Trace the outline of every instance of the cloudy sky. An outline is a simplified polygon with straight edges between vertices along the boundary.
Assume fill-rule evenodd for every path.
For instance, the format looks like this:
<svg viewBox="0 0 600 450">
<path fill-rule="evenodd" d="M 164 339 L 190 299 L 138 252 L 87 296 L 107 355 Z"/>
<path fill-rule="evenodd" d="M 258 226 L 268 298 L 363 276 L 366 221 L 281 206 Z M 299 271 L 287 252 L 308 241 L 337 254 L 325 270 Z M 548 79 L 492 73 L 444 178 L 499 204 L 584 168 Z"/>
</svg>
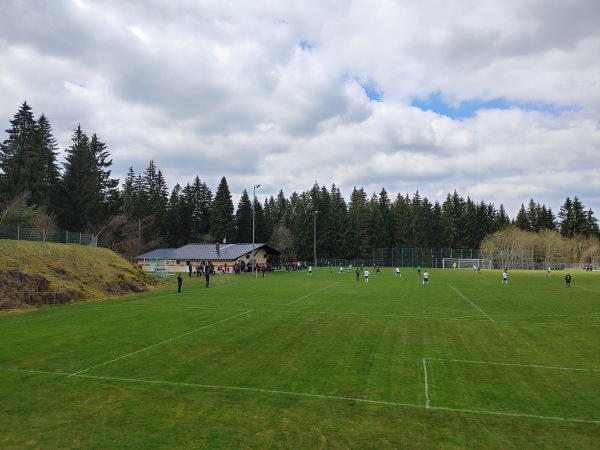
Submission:
<svg viewBox="0 0 600 450">
<path fill-rule="evenodd" d="M 261 184 L 256 194 L 262 202 L 265 196 L 309 190 L 316 183 L 329 187 L 335 182 L 348 202 L 353 187 L 364 187 L 369 196 L 385 187 L 391 197 L 417 191 L 432 202 L 455 190 L 465 197 L 505 206 L 511 218 L 531 198 L 557 212 L 567 196 L 577 196 L 600 219 L 600 3 L 596 0 L 304 0 L 299 2 L 268 0 L 0 0 L 0 119 L 4 131 L 24 100 L 30 104 L 36 117 L 43 113 L 49 118 L 62 151 L 70 145 L 70 136 L 79 122 L 87 134 L 97 133 L 113 156 L 113 176 L 122 180 L 130 167 L 142 174 L 152 159 L 163 173 L 170 190 L 177 183 L 184 185 L 198 176 L 215 192 L 221 177 L 226 177 L 236 205 L 242 190 Z"/>
</svg>

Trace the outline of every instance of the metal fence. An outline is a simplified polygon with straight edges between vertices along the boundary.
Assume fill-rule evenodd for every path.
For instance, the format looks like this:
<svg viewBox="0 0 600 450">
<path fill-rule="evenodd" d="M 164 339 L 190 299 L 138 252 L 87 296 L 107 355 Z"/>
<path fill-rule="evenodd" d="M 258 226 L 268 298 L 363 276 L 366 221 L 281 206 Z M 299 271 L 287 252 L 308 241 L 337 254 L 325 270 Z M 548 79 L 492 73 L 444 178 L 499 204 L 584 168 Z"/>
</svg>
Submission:
<svg viewBox="0 0 600 450">
<path fill-rule="evenodd" d="M 36 241 L 62 243 L 69 244 L 69 243 L 82 245 L 97 246 L 97 238 L 95 235 L 78 232 L 59 230 L 52 230 L 32 228 L 22 227 L 18 225 L 0 225 L 0 239 L 2 239 Z"/>
<path fill-rule="evenodd" d="M 497 251 L 489 252 L 478 249 L 420 248 L 373 248 L 371 258 L 345 258 L 331 257 L 318 259 L 318 266 L 325 266 L 330 265 L 334 267 L 347 266 L 371 267 L 377 265 L 384 267 L 412 267 L 443 268 L 442 262 L 443 258 L 466 259 L 490 259 L 492 269 L 501 269 L 505 268 L 527 270 L 545 270 L 549 267 L 553 270 L 600 270 L 600 261 L 595 257 L 589 262 L 545 261 L 535 260 L 534 250 L 516 250 L 508 252 Z"/>
<path fill-rule="evenodd" d="M 378 265 L 384 267 L 415 267 L 442 268 L 442 259 L 447 258 L 474 259 L 488 259 L 492 261 L 492 268 L 535 269 L 533 250 L 521 250 L 507 255 L 500 252 L 486 252 L 479 249 L 422 248 L 375 248 L 372 252 L 372 258 L 320 258 L 318 264 L 326 267 L 329 263 L 333 266 L 371 266 Z"/>
</svg>

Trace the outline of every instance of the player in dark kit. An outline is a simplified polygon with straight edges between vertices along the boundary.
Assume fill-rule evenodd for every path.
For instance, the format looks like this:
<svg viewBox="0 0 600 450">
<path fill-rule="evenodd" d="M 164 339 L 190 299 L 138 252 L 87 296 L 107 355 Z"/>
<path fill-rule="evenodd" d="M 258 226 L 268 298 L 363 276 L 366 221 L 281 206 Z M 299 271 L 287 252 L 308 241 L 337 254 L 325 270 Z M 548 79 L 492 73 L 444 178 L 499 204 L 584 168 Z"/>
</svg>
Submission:
<svg viewBox="0 0 600 450">
<path fill-rule="evenodd" d="M 565 277 L 566 286 L 567 288 L 570 287 L 571 277 L 571 276 L 568 272 Z"/>
</svg>

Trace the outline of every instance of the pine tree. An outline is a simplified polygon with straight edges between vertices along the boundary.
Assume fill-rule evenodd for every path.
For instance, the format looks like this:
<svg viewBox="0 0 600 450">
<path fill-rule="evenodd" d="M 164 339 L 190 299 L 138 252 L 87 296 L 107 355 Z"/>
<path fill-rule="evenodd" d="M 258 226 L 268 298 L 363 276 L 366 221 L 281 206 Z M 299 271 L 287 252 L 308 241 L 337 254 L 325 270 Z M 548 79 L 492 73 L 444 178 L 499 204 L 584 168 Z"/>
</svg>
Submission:
<svg viewBox="0 0 600 450">
<path fill-rule="evenodd" d="M 427 198 L 421 198 L 418 189 L 413 195 L 410 206 L 412 222 L 411 224 L 413 231 L 413 240 L 411 246 L 423 248 L 428 246 L 429 236 L 429 229 L 428 231 L 430 217 L 432 206 Z"/>
<path fill-rule="evenodd" d="M 32 202 L 47 209 L 48 211 L 53 212 L 60 209 L 59 204 L 60 195 L 58 193 L 60 185 L 60 173 L 57 161 L 57 156 L 59 152 L 57 140 L 53 135 L 51 125 L 43 113 L 37 121 L 37 129 L 39 134 L 40 156 L 40 180 L 38 192 L 32 192 Z"/>
<path fill-rule="evenodd" d="M 323 256 L 339 256 L 337 257 L 349 256 L 348 248 L 349 244 L 348 239 L 348 234 L 350 230 L 350 224 L 347 205 L 339 188 L 334 183 L 330 189 L 331 205 L 329 222 L 324 225 L 329 228 L 328 241 L 322 249 Z"/>
<path fill-rule="evenodd" d="M 381 226 L 383 227 L 382 232 L 380 246 L 387 248 L 394 247 L 395 243 L 394 228 L 394 216 L 391 201 L 385 188 L 382 188 L 378 197 L 378 205 L 379 215 L 382 221 Z"/>
<path fill-rule="evenodd" d="M 585 229 L 585 235 L 592 237 L 600 238 L 600 229 L 598 223 L 598 219 L 594 218 L 594 213 L 591 208 L 586 212 Z"/>
<path fill-rule="evenodd" d="M 530 231 L 530 225 L 528 220 L 527 213 L 525 209 L 524 204 L 521 204 L 521 206 L 518 212 L 515 220 L 514 225 L 521 230 L 526 231 Z"/>
<path fill-rule="evenodd" d="M 586 213 L 583 205 L 576 195 L 572 200 L 568 196 L 566 199 L 560 210 L 558 215 L 561 221 L 560 224 L 560 234 L 564 237 L 573 237 L 588 231 L 588 222 Z"/>
<path fill-rule="evenodd" d="M 244 189 L 240 198 L 236 212 L 237 236 L 237 243 L 248 243 L 252 242 L 253 224 L 253 217 L 252 204 L 246 189 Z"/>
<path fill-rule="evenodd" d="M 210 234 L 215 241 L 221 242 L 225 239 L 231 239 L 235 234 L 235 224 L 234 207 L 226 178 L 222 177 L 212 204 L 210 226 Z"/>
<path fill-rule="evenodd" d="M 256 197 L 253 207 L 254 207 L 255 237 L 255 242 L 264 243 L 267 241 L 270 236 L 268 236 L 268 229 L 264 212 L 262 205 Z"/>
<path fill-rule="evenodd" d="M 9 136 L 0 146 L 0 199 L 5 201 L 14 198 L 19 194 L 28 193 L 28 205 L 54 210 L 53 200 L 61 196 L 56 194 L 59 175 L 56 161 L 57 149 L 56 139 L 52 135 L 51 127 L 46 117 L 43 115 L 36 121 L 30 106 L 25 101 L 10 122 L 11 126 L 6 132 Z"/>
<path fill-rule="evenodd" d="M 371 257 L 371 252 L 369 234 L 371 227 L 371 217 L 368 205 L 366 194 L 363 188 L 358 189 L 355 186 L 351 194 L 349 206 L 350 232 L 348 236 L 350 243 L 348 246 L 351 254 L 358 258 Z"/>
<path fill-rule="evenodd" d="M 459 248 L 463 239 L 464 235 L 465 205 L 464 199 L 454 190 L 453 194 L 447 194 L 446 199 L 442 205 L 442 233 L 444 246 L 450 248 Z"/>
<path fill-rule="evenodd" d="M 507 228 L 511 226 L 511 221 L 507 213 L 503 204 L 501 204 L 496 215 L 494 223 L 494 231 L 499 231 L 503 229 Z"/>
<path fill-rule="evenodd" d="M 267 199 L 265 199 L 264 204 L 265 223 L 266 231 L 266 235 L 268 238 L 265 242 L 270 242 L 274 231 L 278 224 L 277 212 L 277 207 L 274 199 L 272 195 Z"/>
<path fill-rule="evenodd" d="M 60 217 L 61 226 L 68 230 L 84 230 L 91 226 L 98 224 L 98 212 L 102 207 L 102 200 L 99 183 L 98 174 L 96 170 L 96 162 L 91 151 L 89 138 L 82 130 L 79 124 L 72 135 L 72 144 L 67 150 L 66 160 L 64 164 L 64 172 L 62 182 L 64 197 L 64 205 Z"/>
<path fill-rule="evenodd" d="M 399 247 L 409 247 L 412 243 L 413 229 L 411 224 L 413 222 L 410 204 L 410 200 L 407 193 L 405 196 L 398 194 L 393 204 L 394 216 L 394 223 L 396 246 Z"/>
<path fill-rule="evenodd" d="M 90 151 L 95 163 L 94 169 L 96 174 L 99 192 L 101 199 L 102 209 L 97 213 L 98 218 L 96 224 L 106 220 L 116 213 L 122 205 L 122 200 L 118 188 L 119 180 L 111 178 L 111 167 L 113 163 L 105 143 L 100 140 L 95 132 L 90 141 Z"/>
<path fill-rule="evenodd" d="M 193 228 L 192 233 L 197 240 L 205 241 L 208 237 L 210 229 L 210 225 L 212 197 L 212 192 L 207 186 L 205 182 L 201 181 L 197 175 L 192 185 L 193 219 Z"/>
</svg>

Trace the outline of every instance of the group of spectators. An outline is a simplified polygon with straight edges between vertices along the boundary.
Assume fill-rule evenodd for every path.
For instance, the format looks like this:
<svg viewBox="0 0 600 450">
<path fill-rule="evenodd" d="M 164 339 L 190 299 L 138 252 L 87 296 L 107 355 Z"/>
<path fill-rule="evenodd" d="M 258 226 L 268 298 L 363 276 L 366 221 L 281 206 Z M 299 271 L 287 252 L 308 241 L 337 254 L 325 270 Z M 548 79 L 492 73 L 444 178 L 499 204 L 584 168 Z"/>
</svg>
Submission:
<svg viewBox="0 0 600 450">
<path fill-rule="evenodd" d="M 294 261 L 292 262 L 286 262 L 285 264 L 285 268 L 286 272 L 301 270 L 307 269 L 309 267 L 311 263 L 310 262 L 302 261 Z"/>
</svg>

